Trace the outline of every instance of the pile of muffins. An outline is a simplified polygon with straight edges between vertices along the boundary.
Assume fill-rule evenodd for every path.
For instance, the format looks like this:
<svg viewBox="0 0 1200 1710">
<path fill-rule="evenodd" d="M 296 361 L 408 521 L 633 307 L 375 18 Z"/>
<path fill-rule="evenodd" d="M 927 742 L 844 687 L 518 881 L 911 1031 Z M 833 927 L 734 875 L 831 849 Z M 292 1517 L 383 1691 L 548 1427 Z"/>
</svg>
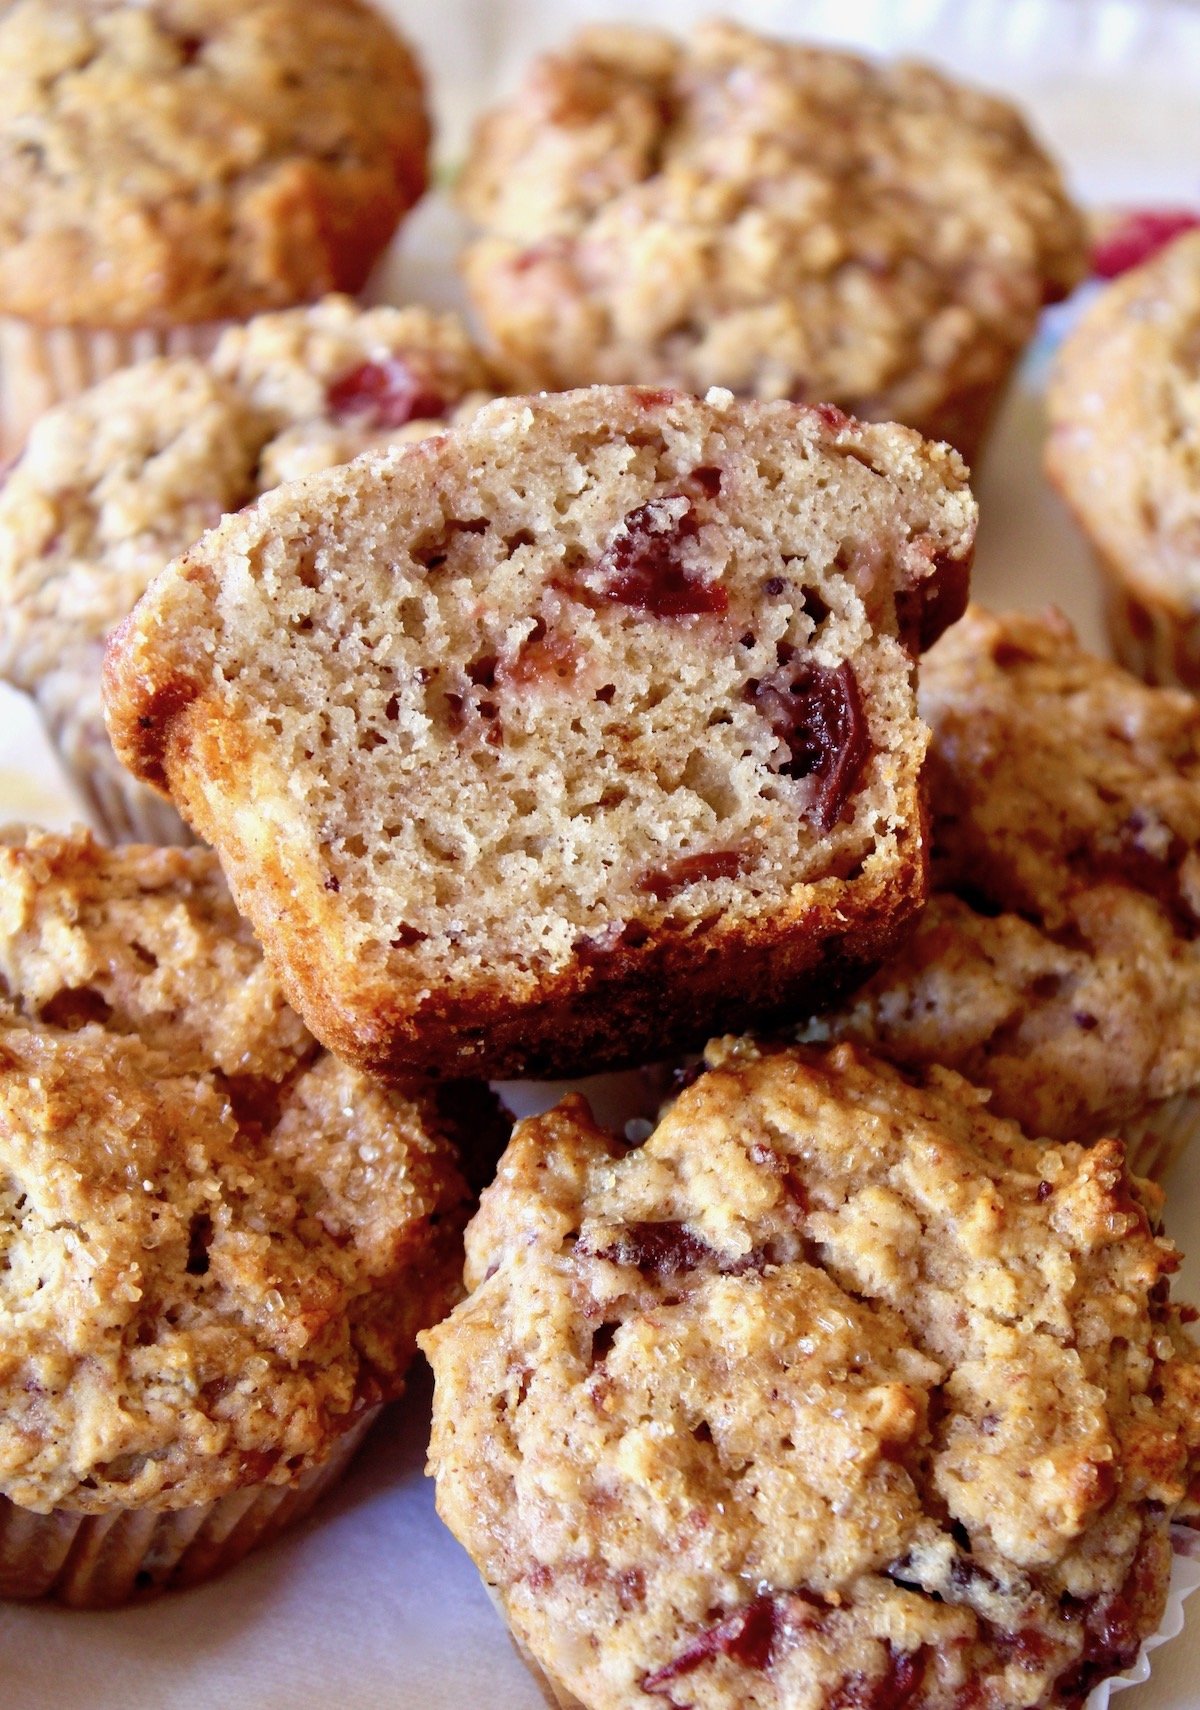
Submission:
<svg viewBox="0 0 1200 1710">
<path fill-rule="evenodd" d="M 481 120 L 459 185 L 474 330 L 420 305 L 366 308 L 354 295 L 426 184 L 430 128 L 413 55 L 363 0 L 19 0 L 0 17 L 0 431 L 13 462 L 0 493 L 0 676 L 34 699 L 100 833 L 6 829 L 0 848 L 0 1595 L 106 1607 L 215 1575 L 309 1508 L 402 1387 L 418 1344 L 436 1375 L 431 1463 L 439 1502 L 552 1702 L 578 1710 L 1076 1710 L 1161 1624 L 1176 1526 L 1200 1522 L 1200 1350 L 1171 1291 L 1160 1179 L 1200 1122 L 1200 498 L 1200 236 L 1183 229 L 1099 295 L 1062 354 L 1047 464 L 1102 556 L 1121 666 L 1088 655 L 1059 614 L 997 616 L 967 604 L 977 513 L 967 469 L 1043 308 L 1082 282 L 1090 238 L 1053 165 L 1011 106 L 916 65 L 883 65 L 708 23 L 681 41 L 642 28 L 592 29 L 534 65 L 521 92 Z M 579 1094 L 514 1127 L 488 1080 L 666 1062 L 662 1107 L 626 1135 L 605 1131 Z"/>
</svg>

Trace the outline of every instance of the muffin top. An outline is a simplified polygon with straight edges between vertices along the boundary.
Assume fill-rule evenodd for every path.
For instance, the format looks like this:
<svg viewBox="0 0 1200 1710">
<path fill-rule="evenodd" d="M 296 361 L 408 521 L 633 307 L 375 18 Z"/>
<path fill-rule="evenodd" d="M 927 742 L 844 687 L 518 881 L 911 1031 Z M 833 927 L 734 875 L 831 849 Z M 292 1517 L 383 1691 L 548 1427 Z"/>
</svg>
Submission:
<svg viewBox="0 0 1200 1710">
<path fill-rule="evenodd" d="M 1083 270 L 1084 232 L 1055 169 L 1012 106 L 914 64 L 875 64 L 835 51 L 764 38 L 731 23 L 706 23 L 684 41 L 637 28 L 587 28 L 564 50 L 537 60 L 517 97 L 483 119 L 462 181 L 461 200 L 483 231 L 465 254 L 465 274 L 497 359 L 520 385 L 569 386 L 601 381 L 667 382 L 700 392 L 714 384 L 768 398 L 830 399 L 862 416 L 903 420 L 936 437 L 955 437 L 966 395 L 995 385 L 1029 335 L 1042 303 L 1066 293 Z"/>
<path fill-rule="evenodd" d="M 457 1293 L 467 1196 L 452 1143 L 456 1125 L 429 1093 L 381 1090 L 321 1051 L 284 1003 L 207 850 L 102 849 L 84 831 L 65 838 L 16 829 L 0 835 L 0 1492 L 23 1507 L 98 1512 L 115 1505 L 173 1508 L 209 1501 L 247 1483 L 297 1481 L 367 1408 L 400 1392 L 417 1330 L 444 1314 Z"/>
<path fill-rule="evenodd" d="M 1097 297 L 1063 346 L 1047 397 L 1051 428 L 1045 456 L 1049 473 L 1102 553 L 1135 586 L 1185 613 L 1200 603 L 1200 231 L 1178 238 L 1143 265 L 1121 276 Z"/>
<path fill-rule="evenodd" d="M 1177 1255 L 1149 1226 L 1158 1202 L 1126 1175 L 1118 1142 L 1086 1149 L 1037 1143 L 986 1112 L 981 1096 L 948 1070 L 910 1079 L 843 1044 L 826 1055 L 722 1041 L 643 1146 L 630 1151 L 597 1128 L 579 1098 L 519 1126 L 468 1234 L 468 1300 L 424 1339 L 437 1381 L 432 1457 L 440 1511 L 501 1597 L 517 1636 L 547 1673 L 591 1710 L 684 1703 L 702 1710 L 799 1705 L 1079 1705 L 1093 1681 L 1125 1665 L 1160 1617 L 1169 1565 L 1168 1517 L 1185 1498 L 1197 1446 L 1200 1365 L 1164 1296 Z"/>
<path fill-rule="evenodd" d="M 341 296 L 310 306 L 259 317 L 222 335 L 210 360 L 161 358 L 120 371 L 42 417 L 0 493 L 0 676 L 37 697 L 53 720 L 64 714 L 94 731 L 97 765 L 111 765 L 99 704 L 100 665 L 105 637 L 130 611 L 156 572 L 221 518 L 281 482 L 345 460 L 371 448 L 429 434 L 482 399 L 488 375 L 455 317 L 417 308 L 360 308 Z"/>
<path fill-rule="evenodd" d="M 238 316 L 307 300 L 328 290 L 358 290 L 403 213 L 424 191 L 429 134 L 420 73 L 409 49 L 371 6 L 352 0 L 17 0 L 0 16 L 0 311 L 40 322 L 106 326 L 167 325 Z"/>
</svg>

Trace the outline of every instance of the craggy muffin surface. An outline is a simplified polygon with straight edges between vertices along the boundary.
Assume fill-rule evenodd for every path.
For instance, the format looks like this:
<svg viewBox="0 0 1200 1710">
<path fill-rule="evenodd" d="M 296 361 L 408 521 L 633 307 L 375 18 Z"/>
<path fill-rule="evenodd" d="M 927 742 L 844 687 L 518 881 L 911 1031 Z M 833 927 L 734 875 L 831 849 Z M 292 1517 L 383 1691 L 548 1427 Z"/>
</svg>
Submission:
<svg viewBox="0 0 1200 1710">
<path fill-rule="evenodd" d="M 849 1035 L 902 1063 L 943 1063 L 993 1091 L 993 1109 L 1053 1138 L 1092 1140 L 1137 1121 L 1163 1102 L 1192 1098 L 1200 1082 L 1200 707 L 1179 690 L 1152 689 L 1082 649 L 1059 613 L 995 615 L 973 607 L 923 661 L 920 703 L 932 729 L 933 895 L 911 942 L 840 1012 L 816 1019 L 809 1036 Z"/>
<path fill-rule="evenodd" d="M 66 838 L 9 830 L 0 845 L 0 1495 L 33 1511 L 185 1507 L 210 1502 L 244 1485 L 293 1484 L 324 1460 L 365 1411 L 400 1392 L 418 1329 L 439 1319 L 457 1295 L 467 1197 L 452 1142 L 457 1133 L 432 1096 L 416 1090 L 384 1092 L 321 1051 L 287 1007 L 250 934 L 233 910 L 213 856 L 205 850 L 103 849 L 83 832 Z"/>
<path fill-rule="evenodd" d="M 310 300 L 329 290 L 358 291 L 402 214 L 424 191 L 429 134 L 421 77 L 410 51 L 371 6 L 350 0 L 19 0 L 0 17 L 0 312 L 42 322 L 126 327 L 213 321 Z"/>
<path fill-rule="evenodd" d="M 535 63 L 518 95 L 482 120 L 462 184 L 461 201 L 481 230 L 463 258 L 466 279 L 495 358 L 520 388 L 608 382 L 667 383 L 700 392 L 714 384 L 767 398 L 830 399 L 861 416 L 903 420 L 973 456 L 995 396 L 1045 302 L 1064 295 L 1082 275 L 1085 233 L 1055 169 L 1011 105 L 913 64 L 875 64 L 843 53 L 765 38 L 732 23 L 706 23 L 683 42 L 643 29 L 595 27 Z"/>
<path fill-rule="evenodd" d="M 526 1650 L 564 1701 L 597 1710 L 684 1703 L 700 1710 L 811 1705 L 1079 1706 L 1095 1681 L 1125 1666 L 1160 1618 L 1169 1568 L 1168 1518 L 1185 1499 L 1196 1446 L 1200 1367 L 1164 1295 L 1177 1255 L 1149 1226 L 1158 1201 L 1125 1173 L 1119 1144 L 1049 1146 L 988 1115 L 979 1094 L 946 1070 L 912 1081 L 845 1045 L 827 1054 L 722 1041 L 643 1146 L 630 1150 L 596 1127 L 578 1098 L 520 1126 L 468 1233 L 468 1300 L 423 1341 L 437 1375 L 431 1464 L 441 1513 L 468 1548 Z"/>
</svg>

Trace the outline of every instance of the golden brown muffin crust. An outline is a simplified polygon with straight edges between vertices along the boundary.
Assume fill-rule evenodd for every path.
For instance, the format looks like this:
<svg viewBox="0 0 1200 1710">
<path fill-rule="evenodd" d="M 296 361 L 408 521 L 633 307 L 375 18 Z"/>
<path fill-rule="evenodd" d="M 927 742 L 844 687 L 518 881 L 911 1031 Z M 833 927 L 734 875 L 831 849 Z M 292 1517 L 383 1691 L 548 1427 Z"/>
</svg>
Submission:
<svg viewBox="0 0 1200 1710">
<path fill-rule="evenodd" d="M 85 832 L 66 838 L 7 832 L 0 858 L 0 1494 L 32 1510 L 194 1506 L 248 1484 L 292 1484 L 321 1463 L 362 1412 L 400 1392 L 417 1331 L 445 1312 L 458 1290 L 466 1194 L 451 1142 L 456 1130 L 429 1093 L 381 1090 L 321 1051 L 287 1008 L 250 935 L 234 914 L 212 854 L 201 850 L 101 849 Z"/>
</svg>

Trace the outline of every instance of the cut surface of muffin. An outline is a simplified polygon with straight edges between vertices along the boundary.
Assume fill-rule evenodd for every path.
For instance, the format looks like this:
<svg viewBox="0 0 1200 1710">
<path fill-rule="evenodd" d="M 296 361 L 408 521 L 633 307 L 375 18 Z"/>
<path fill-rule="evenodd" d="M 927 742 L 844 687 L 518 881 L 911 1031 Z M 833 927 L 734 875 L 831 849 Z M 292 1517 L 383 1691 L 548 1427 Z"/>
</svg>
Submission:
<svg viewBox="0 0 1200 1710">
<path fill-rule="evenodd" d="M 1107 287 L 1090 306 L 1062 348 L 1047 396 L 1051 430 L 1046 453 L 1047 470 L 1097 551 L 1107 590 L 1110 634 L 1119 659 L 1149 681 L 1200 686 L 1200 232 L 1182 236 Z"/>
<path fill-rule="evenodd" d="M 517 95 L 481 121 L 461 185 L 461 202 L 481 230 L 463 256 L 465 277 L 494 359 L 520 387 L 626 382 L 671 384 L 700 392 L 714 384 L 766 398 L 829 399 L 862 416 L 905 421 L 972 457 L 1009 368 L 1031 335 L 1042 303 L 1064 295 L 1083 273 L 1084 229 L 1055 169 L 1013 106 L 915 64 L 875 64 L 844 53 L 761 36 L 735 24 L 709 22 L 681 41 L 644 28 L 596 26 L 534 63 Z"/>
<path fill-rule="evenodd" d="M 1059 613 L 994 615 L 973 607 L 923 661 L 920 705 L 934 733 L 930 759 L 934 892 L 910 942 L 839 1012 L 815 1020 L 808 1036 L 855 1036 L 901 1064 L 943 1063 L 993 1091 L 993 1109 L 1056 1139 L 1092 1140 L 1148 1122 L 1144 1168 L 1154 1168 L 1154 1112 L 1179 1125 L 1200 1086 L 1200 706 L 1180 690 L 1150 689 L 1119 668 L 1085 652 Z"/>
<path fill-rule="evenodd" d="M 175 814 L 151 792 L 139 789 L 111 755 L 98 700 L 103 643 L 163 565 L 221 518 L 282 481 L 348 460 L 366 449 L 419 437 L 482 400 L 487 381 L 480 359 L 456 320 L 421 309 L 363 308 L 333 296 L 309 307 L 260 317 L 223 335 L 209 361 L 187 358 L 153 361 L 122 371 L 42 418 L 0 493 L 0 676 L 35 697 L 69 769 L 107 834 L 121 840 L 177 841 L 188 835 Z"/>
<path fill-rule="evenodd" d="M 369 1410 L 400 1393 L 419 1329 L 439 1319 L 458 1293 L 467 1194 L 454 1145 L 459 1130 L 431 1090 L 381 1088 L 321 1050 L 287 1006 L 249 931 L 236 915 L 211 851 L 138 848 L 106 851 L 82 831 L 66 838 L 10 829 L 0 843 L 0 1496 L 31 1514 L 110 1515 L 200 1507 L 254 1486 L 292 1487 L 322 1466 Z M 5 1595 L 32 1595 L 19 1572 L 6 1552 L 0 1583 Z"/>
<path fill-rule="evenodd" d="M 120 757 L 143 779 L 166 786 L 193 826 L 217 846 L 234 890 L 314 1032 L 342 1054 L 380 1071 L 583 1072 L 698 1035 L 731 1005 L 775 1010 L 789 992 L 839 980 L 878 957 L 924 894 L 919 775 L 926 737 L 914 711 L 911 652 L 959 611 L 976 518 L 960 460 L 901 428 L 865 428 L 838 413 L 628 388 L 494 403 L 450 435 L 279 491 L 209 536 L 158 579 L 111 647 L 106 670 L 110 726 Z"/>
<path fill-rule="evenodd" d="M 1178 1255 L 1150 1230 L 1161 1199 L 1126 1173 L 1119 1144 L 1051 1146 L 988 1114 L 981 1095 L 947 1070 L 909 1078 L 845 1044 L 826 1054 L 723 1040 L 641 1147 L 628 1148 L 597 1127 L 580 1098 L 520 1125 L 468 1232 L 467 1301 L 422 1340 L 437 1379 L 431 1457 L 440 1513 L 469 1551 L 527 1653 L 563 1702 L 603 1710 L 685 1704 L 699 1710 L 867 1705 L 939 1710 L 1080 1706 L 1095 1682 L 1126 1667 L 1161 1618 L 1170 1566 L 1169 1519 L 1187 1501 L 1196 1458 L 1200 1362 L 1165 1294 Z"/>
</svg>

